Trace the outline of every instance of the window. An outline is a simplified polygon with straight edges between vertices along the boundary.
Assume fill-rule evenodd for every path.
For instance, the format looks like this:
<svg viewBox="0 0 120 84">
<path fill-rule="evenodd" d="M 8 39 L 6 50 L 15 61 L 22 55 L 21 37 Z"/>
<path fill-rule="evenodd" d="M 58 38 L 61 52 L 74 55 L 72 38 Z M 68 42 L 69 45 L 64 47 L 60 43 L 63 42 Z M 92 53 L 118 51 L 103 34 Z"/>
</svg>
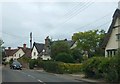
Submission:
<svg viewBox="0 0 120 84">
<path fill-rule="evenodd" d="M 21 55 L 22 54 L 19 54 L 19 58 Z"/>
<path fill-rule="evenodd" d="M 36 52 L 34 52 L 34 56 L 36 56 Z"/>
<path fill-rule="evenodd" d="M 116 55 L 116 51 L 118 50 L 114 49 L 110 49 L 112 50 L 107 50 L 107 55 L 108 57 L 115 56 Z"/>
<path fill-rule="evenodd" d="M 120 40 L 120 34 L 116 34 L 117 40 Z"/>
</svg>

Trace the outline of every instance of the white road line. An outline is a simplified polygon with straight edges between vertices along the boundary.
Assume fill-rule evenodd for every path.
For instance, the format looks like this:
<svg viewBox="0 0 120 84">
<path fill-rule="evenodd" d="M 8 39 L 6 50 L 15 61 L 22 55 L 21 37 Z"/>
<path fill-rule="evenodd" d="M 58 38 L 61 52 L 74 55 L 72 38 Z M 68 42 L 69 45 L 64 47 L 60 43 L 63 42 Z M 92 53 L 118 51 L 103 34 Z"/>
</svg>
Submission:
<svg viewBox="0 0 120 84">
<path fill-rule="evenodd" d="M 38 79 L 38 81 L 43 83 L 44 82 Z"/>
<path fill-rule="evenodd" d="M 29 75 L 27 76 L 32 76 L 30 75 Z"/>
<path fill-rule="evenodd" d="M 37 80 L 38 81 L 44 84 L 47 84 L 45 83 L 39 79 L 36 79 L 37 78 L 24 72 L 19 71 L 17 72 L 21 72 L 21 73 L 26 75 L 32 78 Z"/>
</svg>

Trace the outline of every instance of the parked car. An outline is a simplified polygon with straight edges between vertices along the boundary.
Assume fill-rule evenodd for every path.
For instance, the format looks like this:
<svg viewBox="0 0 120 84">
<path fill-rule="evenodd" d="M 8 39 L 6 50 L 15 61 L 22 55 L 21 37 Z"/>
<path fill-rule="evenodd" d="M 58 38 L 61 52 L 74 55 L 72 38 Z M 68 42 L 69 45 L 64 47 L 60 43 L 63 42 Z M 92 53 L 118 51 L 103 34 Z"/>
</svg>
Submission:
<svg viewBox="0 0 120 84">
<path fill-rule="evenodd" d="M 10 66 L 11 69 L 17 69 L 22 70 L 22 65 L 20 64 L 21 63 L 15 60 L 14 62 L 13 60 L 13 62 Z"/>
</svg>

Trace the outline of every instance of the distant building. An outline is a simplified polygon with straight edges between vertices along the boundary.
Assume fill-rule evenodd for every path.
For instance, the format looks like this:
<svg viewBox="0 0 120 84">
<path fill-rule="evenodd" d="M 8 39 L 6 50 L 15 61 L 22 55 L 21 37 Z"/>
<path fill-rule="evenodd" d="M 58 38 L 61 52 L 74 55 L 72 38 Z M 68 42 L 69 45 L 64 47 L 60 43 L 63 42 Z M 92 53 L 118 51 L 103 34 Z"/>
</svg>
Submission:
<svg viewBox="0 0 120 84">
<path fill-rule="evenodd" d="M 45 44 L 41 43 L 35 43 L 34 41 L 33 47 L 31 53 L 31 58 L 33 59 L 37 59 L 38 57 L 42 59 L 43 60 L 50 60 L 51 58 L 50 54 L 51 56 L 51 45 L 61 40 L 55 41 L 51 41 L 48 35 L 45 39 Z M 76 42 L 69 40 L 66 39 L 61 41 L 66 41 L 71 48 L 72 49 L 76 47 Z"/>
<path fill-rule="evenodd" d="M 15 49 L 11 49 L 11 47 L 8 47 L 8 49 L 5 49 L 5 58 L 8 63 L 11 59 L 15 60 L 13 59 L 19 59 L 21 57 L 25 56 L 30 58 L 31 56 L 31 49 L 26 47 L 26 44 L 23 44 L 23 47 L 19 47 Z"/>
<path fill-rule="evenodd" d="M 49 37 L 46 37 L 45 42 L 45 44 L 41 43 L 38 43 L 34 42 L 33 47 L 31 53 L 31 59 L 35 59 L 40 58 L 43 60 L 50 60 L 51 59 L 50 54 L 50 41 Z"/>
</svg>

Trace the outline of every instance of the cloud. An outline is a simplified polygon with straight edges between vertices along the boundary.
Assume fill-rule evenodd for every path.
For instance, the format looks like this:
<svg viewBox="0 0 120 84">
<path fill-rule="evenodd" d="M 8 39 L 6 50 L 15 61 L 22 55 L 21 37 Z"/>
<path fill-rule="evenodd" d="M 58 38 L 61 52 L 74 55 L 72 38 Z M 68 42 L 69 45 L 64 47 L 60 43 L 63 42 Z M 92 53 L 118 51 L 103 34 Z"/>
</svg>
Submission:
<svg viewBox="0 0 120 84">
<path fill-rule="evenodd" d="M 5 46 L 11 46 L 16 47 L 14 46 L 22 45 L 22 43 L 27 43 L 29 46 L 29 33 L 32 32 L 33 34 L 33 41 L 42 42 L 44 42 L 45 37 L 49 35 L 51 37 L 54 39 L 62 39 L 66 38 L 71 39 L 72 34 L 79 31 L 85 31 L 90 29 L 94 29 L 91 27 L 96 27 L 104 23 L 108 20 L 111 20 L 112 15 L 117 6 L 117 3 L 95 3 L 87 8 L 81 9 L 82 6 L 83 8 L 83 4 L 88 4 L 86 3 L 80 2 L 82 3 L 74 2 L 43 2 L 35 3 L 37 2 L 25 3 L 20 3 L 16 2 L 12 3 L 3 3 L 2 6 L 2 27 L 4 32 L 3 33 L 3 39 L 5 42 Z M 110 13 L 107 17 L 100 21 L 95 22 L 90 25 L 92 26 L 87 26 L 83 28 L 82 26 L 86 25 L 107 14 Z M 104 11 L 103 9 L 104 7 Z"/>
</svg>

